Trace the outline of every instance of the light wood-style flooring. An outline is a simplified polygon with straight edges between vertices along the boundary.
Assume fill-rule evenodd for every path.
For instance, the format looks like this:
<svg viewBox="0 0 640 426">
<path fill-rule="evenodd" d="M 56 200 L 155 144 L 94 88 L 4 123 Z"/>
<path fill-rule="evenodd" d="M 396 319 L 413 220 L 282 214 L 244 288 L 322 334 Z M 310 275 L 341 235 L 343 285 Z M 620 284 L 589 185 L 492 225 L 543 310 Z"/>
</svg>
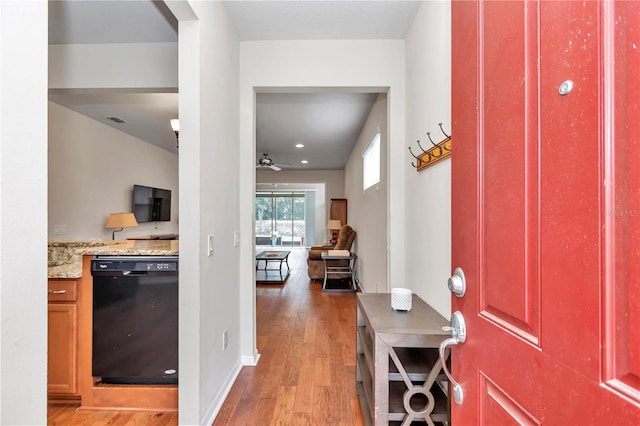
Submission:
<svg viewBox="0 0 640 426">
<path fill-rule="evenodd" d="M 48 425 L 73 426 L 79 425 L 96 426 L 106 425 L 113 426 L 131 425 L 148 426 L 174 426 L 178 424 L 178 412 L 151 412 L 129 411 L 118 411 L 102 410 L 98 411 L 90 410 L 77 410 L 77 405 L 68 404 L 66 405 L 50 405 L 48 407 Z"/>
<path fill-rule="evenodd" d="M 322 293 L 320 282 L 310 282 L 306 272 L 307 250 L 293 248 L 289 257 L 291 274 L 284 285 L 257 285 L 256 297 L 257 344 L 261 357 L 256 367 L 243 367 L 213 425 L 360 425 L 364 424 L 355 388 L 355 293 Z M 150 425 L 161 426 L 178 424 L 177 413 L 132 412 L 128 411 L 76 411 L 73 405 L 49 406 L 48 425 Z"/>
</svg>

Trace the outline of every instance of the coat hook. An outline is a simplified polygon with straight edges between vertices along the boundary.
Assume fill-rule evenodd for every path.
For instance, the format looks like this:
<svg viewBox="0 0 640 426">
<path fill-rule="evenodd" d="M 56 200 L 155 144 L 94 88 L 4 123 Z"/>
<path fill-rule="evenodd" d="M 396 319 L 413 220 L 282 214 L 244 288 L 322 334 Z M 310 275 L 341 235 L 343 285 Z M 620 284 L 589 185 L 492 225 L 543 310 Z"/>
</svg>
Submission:
<svg viewBox="0 0 640 426">
<path fill-rule="evenodd" d="M 410 146 L 409 148 L 408 146 L 409 151 L 413 157 L 419 160 L 419 159 L 420 158 L 413 154 L 413 153 Z M 419 167 L 415 165 L 414 162 L 411 162 L 411 164 L 413 167 L 417 169 Z"/>
<path fill-rule="evenodd" d="M 431 132 L 427 132 L 428 137 L 433 146 L 435 147 L 439 146 L 436 143 L 435 144 L 431 138 L 430 133 Z"/>
<path fill-rule="evenodd" d="M 420 141 L 421 140 L 417 140 L 417 143 L 420 148 L 423 152 L 424 153 L 428 152 L 426 151 L 428 150 L 426 150 L 421 146 Z"/>
<path fill-rule="evenodd" d="M 412 151 L 410 146 L 409 150 L 412 156 L 418 160 L 418 164 L 429 162 L 431 159 L 431 154 L 428 152 L 423 150 L 422 154 L 418 156 L 416 156 Z"/>
<path fill-rule="evenodd" d="M 414 158 L 418 159 L 420 157 L 418 157 L 414 154 L 413 153 L 410 146 L 409 148 L 408 146 L 408 149 L 410 153 Z"/>
<path fill-rule="evenodd" d="M 449 135 L 443 130 L 442 123 L 438 123 L 438 124 L 440 128 L 442 133 L 448 138 L 452 137 Z"/>
<path fill-rule="evenodd" d="M 409 151 L 414 158 L 418 160 L 420 160 L 422 159 L 418 156 L 417 156 L 412 152 L 411 147 L 408 147 Z M 423 153 L 424 155 L 424 152 Z"/>
<path fill-rule="evenodd" d="M 430 158 L 432 155 L 434 159 L 440 157 L 443 153 L 441 148 L 438 144 L 434 143 L 432 139 L 431 140 L 430 132 L 427 132 L 427 134 L 429 138 L 430 141 L 434 147 L 430 151 Z M 436 155 L 436 150 L 438 153 L 438 155 Z"/>
</svg>

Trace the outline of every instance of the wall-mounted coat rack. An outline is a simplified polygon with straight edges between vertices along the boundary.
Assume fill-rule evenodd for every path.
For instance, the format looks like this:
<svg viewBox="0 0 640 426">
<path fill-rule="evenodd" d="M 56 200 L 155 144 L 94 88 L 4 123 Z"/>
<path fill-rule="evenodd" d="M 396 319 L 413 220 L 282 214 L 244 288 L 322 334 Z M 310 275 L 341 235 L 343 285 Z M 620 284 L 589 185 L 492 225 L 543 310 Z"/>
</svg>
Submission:
<svg viewBox="0 0 640 426">
<path fill-rule="evenodd" d="M 416 163 L 412 162 L 411 165 L 419 171 L 421 171 L 434 164 L 450 156 L 451 154 L 451 135 L 449 135 L 443 130 L 442 123 L 438 123 L 439 127 L 445 137 L 446 138 L 436 144 L 431 137 L 430 132 L 426 132 L 429 140 L 433 146 L 426 150 L 421 146 L 419 139 L 417 143 L 422 153 L 415 155 L 410 147 L 408 147 L 410 153 L 417 161 Z"/>
</svg>

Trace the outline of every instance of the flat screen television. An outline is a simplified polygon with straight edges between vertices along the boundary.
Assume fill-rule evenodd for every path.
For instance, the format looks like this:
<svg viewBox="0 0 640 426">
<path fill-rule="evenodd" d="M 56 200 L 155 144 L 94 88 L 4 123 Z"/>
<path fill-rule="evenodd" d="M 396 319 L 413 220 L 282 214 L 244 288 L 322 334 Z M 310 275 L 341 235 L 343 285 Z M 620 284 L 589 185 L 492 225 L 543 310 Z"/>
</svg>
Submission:
<svg viewBox="0 0 640 426">
<path fill-rule="evenodd" d="M 136 218 L 137 222 L 142 223 L 146 222 L 171 221 L 171 190 L 162 189 L 139 185 L 133 185 L 133 212 Z"/>
</svg>

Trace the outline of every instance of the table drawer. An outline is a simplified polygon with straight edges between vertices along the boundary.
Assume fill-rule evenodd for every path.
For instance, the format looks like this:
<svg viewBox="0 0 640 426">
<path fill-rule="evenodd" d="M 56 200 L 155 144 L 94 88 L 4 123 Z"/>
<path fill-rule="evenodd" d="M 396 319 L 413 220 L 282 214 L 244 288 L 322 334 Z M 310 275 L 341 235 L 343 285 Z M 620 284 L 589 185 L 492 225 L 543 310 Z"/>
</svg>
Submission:
<svg viewBox="0 0 640 426">
<path fill-rule="evenodd" d="M 58 280 L 51 280 L 51 278 L 48 282 L 48 302 L 77 301 L 77 280 L 66 280 L 62 279 Z"/>
</svg>

